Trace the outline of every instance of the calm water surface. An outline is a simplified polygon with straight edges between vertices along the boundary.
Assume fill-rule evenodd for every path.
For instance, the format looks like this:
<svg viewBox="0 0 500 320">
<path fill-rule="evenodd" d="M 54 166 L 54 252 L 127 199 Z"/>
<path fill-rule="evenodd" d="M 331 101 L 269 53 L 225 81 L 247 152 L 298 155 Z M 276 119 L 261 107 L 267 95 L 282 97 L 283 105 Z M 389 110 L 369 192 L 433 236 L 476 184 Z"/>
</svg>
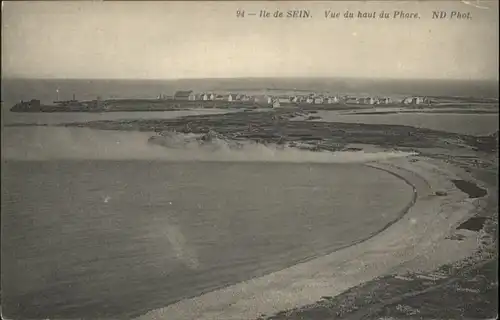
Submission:
<svg viewBox="0 0 500 320">
<path fill-rule="evenodd" d="M 310 256 L 321 255 L 373 233 L 398 216 L 412 196 L 412 188 L 391 174 L 359 165 L 238 163 L 131 161 L 80 160 L 68 161 L 4 161 L 2 169 L 2 313 L 10 318 L 42 317 L 89 318 L 102 317 L 127 318 L 209 290 L 281 269 Z"/>
<path fill-rule="evenodd" d="M 481 136 L 490 134 L 499 130 L 499 114 L 430 114 L 420 113 L 390 114 L 370 115 L 340 114 L 335 111 L 318 111 L 317 115 L 321 117 L 320 121 L 342 122 L 349 123 L 382 124 L 389 124 L 404 125 L 456 133 Z"/>
<path fill-rule="evenodd" d="M 236 112 L 233 110 L 211 109 L 202 109 L 156 112 L 157 111 L 147 112 L 118 112 L 96 113 L 39 113 L 25 113 L 11 112 L 5 109 L 2 109 L 2 125 L 7 124 L 44 124 L 51 125 L 75 122 L 82 122 L 110 120 L 135 119 L 168 119 L 187 116 L 211 114 L 219 114 L 231 112 Z"/>
</svg>

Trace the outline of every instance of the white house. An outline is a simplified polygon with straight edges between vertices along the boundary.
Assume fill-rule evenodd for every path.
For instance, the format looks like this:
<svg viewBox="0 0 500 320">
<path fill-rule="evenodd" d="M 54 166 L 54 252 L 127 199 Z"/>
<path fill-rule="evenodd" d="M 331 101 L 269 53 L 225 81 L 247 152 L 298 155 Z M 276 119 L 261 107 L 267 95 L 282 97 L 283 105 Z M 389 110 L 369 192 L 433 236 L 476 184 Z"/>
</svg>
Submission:
<svg viewBox="0 0 500 320">
<path fill-rule="evenodd" d="M 201 100 L 206 101 L 210 101 L 215 100 L 215 95 L 212 93 L 203 93 L 201 97 Z"/>
<path fill-rule="evenodd" d="M 323 104 L 324 102 L 324 98 L 320 96 L 316 97 L 314 99 L 314 104 Z"/>
<path fill-rule="evenodd" d="M 314 103 L 314 97 L 312 96 L 308 96 L 306 99 L 306 103 L 310 104 Z"/>
<path fill-rule="evenodd" d="M 425 97 L 415 97 L 414 103 L 417 104 L 421 104 L 425 103 L 426 100 Z"/>
<path fill-rule="evenodd" d="M 330 104 L 334 104 L 339 103 L 339 98 L 336 96 L 332 96 L 334 97 L 329 97 L 326 99 L 326 103 Z"/>
<path fill-rule="evenodd" d="M 375 102 L 376 100 L 372 97 L 365 97 L 367 98 L 362 98 L 361 100 L 363 104 L 368 104 L 372 105 L 376 103 Z"/>
<path fill-rule="evenodd" d="M 405 104 L 414 104 L 416 105 L 424 103 L 427 100 L 423 97 L 408 97 L 403 100 L 404 105 Z"/>
<path fill-rule="evenodd" d="M 377 102 L 377 104 L 390 104 L 391 102 L 391 98 L 387 97 L 383 97 L 385 98 L 379 98 Z"/>
</svg>

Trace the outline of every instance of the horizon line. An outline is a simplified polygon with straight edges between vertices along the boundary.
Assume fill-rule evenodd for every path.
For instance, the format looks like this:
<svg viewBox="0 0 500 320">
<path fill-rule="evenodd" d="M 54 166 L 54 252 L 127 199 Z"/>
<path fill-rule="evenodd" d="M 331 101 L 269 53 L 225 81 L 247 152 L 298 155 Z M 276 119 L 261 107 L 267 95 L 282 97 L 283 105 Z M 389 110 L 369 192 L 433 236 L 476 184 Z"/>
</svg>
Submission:
<svg viewBox="0 0 500 320">
<path fill-rule="evenodd" d="M 499 82 L 499 79 L 489 78 L 398 78 L 386 77 L 382 78 L 370 77 L 333 76 L 318 76 L 310 77 L 304 76 L 286 77 L 280 76 L 276 77 L 262 76 L 258 77 L 254 76 L 244 77 L 245 76 L 231 77 L 182 78 L 90 78 L 84 77 L 80 78 L 66 77 L 47 77 L 1 76 L 1 80 L 101 80 L 108 81 L 113 80 L 134 81 L 182 81 L 205 80 L 249 80 L 256 79 L 260 80 L 265 79 L 281 79 L 279 80 L 288 79 L 313 80 L 331 79 L 346 80 L 384 80 L 388 81 L 392 80 L 403 81 L 476 81 L 495 82 Z"/>
</svg>

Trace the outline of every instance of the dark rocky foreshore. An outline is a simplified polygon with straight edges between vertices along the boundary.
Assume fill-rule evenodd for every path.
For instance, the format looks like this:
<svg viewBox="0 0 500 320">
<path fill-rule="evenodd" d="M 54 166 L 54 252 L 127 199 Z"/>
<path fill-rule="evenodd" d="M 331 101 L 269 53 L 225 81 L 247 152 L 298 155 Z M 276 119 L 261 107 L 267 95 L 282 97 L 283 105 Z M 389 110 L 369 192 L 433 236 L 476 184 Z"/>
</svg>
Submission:
<svg viewBox="0 0 500 320">
<path fill-rule="evenodd" d="M 334 151 L 343 149 L 347 144 L 370 144 L 388 148 L 408 149 L 427 148 L 441 148 L 451 150 L 462 148 L 489 153 L 494 152 L 498 146 L 497 135 L 478 137 L 399 125 L 366 124 L 298 121 L 289 120 L 299 115 L 312 115 L 308 112 L 300 112 L 284 109 L 260 112 L 255 111 L 210 115 L 198 115 L 172 119 L 101 121 L 93 121 L 85 123 L 69 123 L 62 126 L 75 127 L 85 127 L 104 130 L 116 130 L 154 132 L 159 133 L 173 131 L 183 133 L 193 133 L 202 134 L 207 133 L 211 130 L 225 136 L 232 140 L 249 140 L 257 142 L 283 144 L 292 142 L 302 142 L 316 145 L 318 149 Z"/>
</svg>

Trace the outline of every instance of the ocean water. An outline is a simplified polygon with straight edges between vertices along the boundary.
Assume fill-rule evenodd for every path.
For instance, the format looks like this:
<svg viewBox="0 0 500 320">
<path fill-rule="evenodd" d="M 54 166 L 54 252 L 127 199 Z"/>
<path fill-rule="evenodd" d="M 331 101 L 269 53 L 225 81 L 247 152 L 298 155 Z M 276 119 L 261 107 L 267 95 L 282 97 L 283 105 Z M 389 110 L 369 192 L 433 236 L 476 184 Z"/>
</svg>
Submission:
<svg viewBox="0 0 500 320">
<path fill-rule="evenodd" d="M 133 119 L 169 119 L 187 116 L 199 115 L 220 114 L 234 112 L 234 110 L 214 109 L 197 109 L 173 111 L 164 112 L 160 111 L 132 112 L 116 112 L 94 113 L 81 112 L 71 113 L 66 112 L 56 113 L 34 113 L 12 112 L 2 108 L 1 121 L 2 125 L 23 124 L 55 125 L 59 124 L 77 122 L 102 121 L 107 121 Z"/>
<path fill-rule="evenodd" d="M 385 172 L 357 164 L 339 164 L 208 162 L 193 162 L 110 160 L 4 161 L 2 166 L 2 313 L 8 318 L 128 318 L 213 289 L 287 267 L 306 258 L 324 254 L 374 233 L 399 216 L 412 197 L 412 188 L 400 179 Z"/>
<path fill-rule="evenodd" d="M 352 123 L 375 124 L 396 124 L 442 131 L 478 136 L 482 136 L 491 134 L 499 130 L 499 114 L 466 114 L 410 113 L 370 115 L 356 114 L 342 114 L 332 111 L 325 111 L 319 110 L 316 115 L 322 118 L 317 121 Z"/>
<path fill-rule="evenodd" d="M 343 94 L 368 94 L 394 96 L 405 95 L 437 95 L 460 96 L 489 97 L 498 97 L 498 82 L 484 81 L 442 80 L 389 80 L 322 78 L 243 78 L 237 79 L 150 80 L 79 80 L 57 79 L 46 80 L 32 79 L 2 79 L 2 98 L 8 108 L 21 100 L 39 99 L 43 102 L 48 103 L 58 99 L 71 99 L 74 93 L 79 100 L 95 99 L 99 95 L 102 99 L 115 98 L 154 98 L 161 94 L 172 94 L 177 90 L 213 91 L 254 92 L 271 91 L 275 93 L 293 91 L 306 91 L 329 92 Z M 59 89 L 59 96 L 55 91 Z"/>
</svg>

